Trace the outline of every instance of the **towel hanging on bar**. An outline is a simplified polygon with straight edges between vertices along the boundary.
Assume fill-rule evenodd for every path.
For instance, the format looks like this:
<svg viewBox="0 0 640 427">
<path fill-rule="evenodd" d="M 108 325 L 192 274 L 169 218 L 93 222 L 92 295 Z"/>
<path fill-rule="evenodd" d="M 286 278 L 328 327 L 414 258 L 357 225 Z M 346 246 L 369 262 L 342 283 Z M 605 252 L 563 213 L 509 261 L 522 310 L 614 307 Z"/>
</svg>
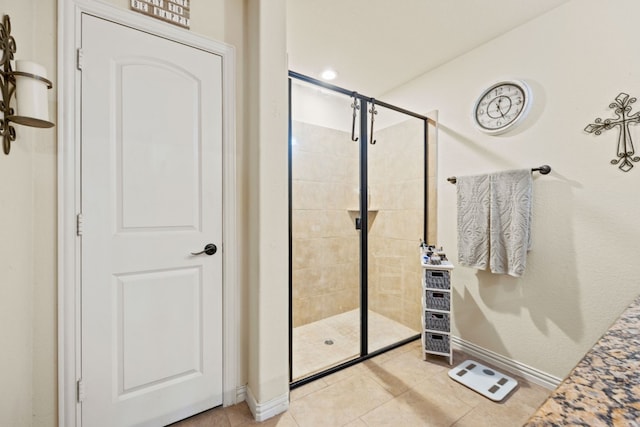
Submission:
<svg viewBox="0 0 640 427">
<path fill-rule="evenodd" d="M 531 246 L 531 234 L 532 178 L 529 170 L 523 169 L 482 175 L 460 177 L 457 188 L 458 263 L 483 270 L 489 267 L 493 274 L 508 274 L 515 277 L 521 277 L 526 267 L 526 254 Z"/>
<path fill-rule="evenodd" d="M 490 175 L 490 218 L 489 235 L 490 271 L 495 274 L 506 274 L 519 278 L 525 272 L 527 253 L 531 249 L 532 191 L 532 175 L 526 170 L 516 170 L 495 173 Z"/>
<path fill-rule="evenodd" d="M 535 172 L 537 171 L 544 175 L 549 174 L 551 171 L 551 167 L 548 165 L 543 165 L 541 166 L 536 168 L 532 168 L 530 172 Z M 456 176 L 447 178 L 447 182 L 448 181 L 453 184 L 456 184 L 457 180 Z"/>
</svg>

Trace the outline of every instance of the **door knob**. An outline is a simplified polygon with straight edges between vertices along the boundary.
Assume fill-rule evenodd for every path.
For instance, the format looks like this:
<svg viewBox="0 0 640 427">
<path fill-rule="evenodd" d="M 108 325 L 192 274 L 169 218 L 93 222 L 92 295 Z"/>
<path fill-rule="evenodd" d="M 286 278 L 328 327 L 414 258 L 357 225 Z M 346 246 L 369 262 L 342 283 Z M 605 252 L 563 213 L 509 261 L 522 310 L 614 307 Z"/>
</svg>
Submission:
<svg viewBox="0 0 640 427">
<path fill-rule="evenodd" d="M 198 252 L 191 252 L 192 255 L 202 255 L 200 254 L 214 255 L 217 251 L 217 246 L 211 243 L 206 245 L 202 251 Z"/>
</svg>

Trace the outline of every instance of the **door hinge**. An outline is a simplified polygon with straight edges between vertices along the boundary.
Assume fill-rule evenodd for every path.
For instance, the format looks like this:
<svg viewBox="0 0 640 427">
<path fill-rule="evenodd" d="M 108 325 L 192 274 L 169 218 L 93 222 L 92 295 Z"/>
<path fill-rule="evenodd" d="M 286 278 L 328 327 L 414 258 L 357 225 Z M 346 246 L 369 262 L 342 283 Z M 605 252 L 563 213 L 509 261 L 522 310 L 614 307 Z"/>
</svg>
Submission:
<svg viewBox="0 0 640 427">
<path fill-rule="evenodd" d="M 85 396 L 85 387 L 82 379 L 77 380 L 77 387 L 76 391 L 77 397 L 77 402 L 80 403 L 84 400 Z"/>
<path fill-rule="evenodd" d="M 80 212 L 79 214 L 77 214 L 76 222 L 77 228 L 77 236 L 82 236 L 83 234 L 84 221 L 83 216 Z"/>
<path fill-rule="evenodd" d="M 83 52 L 81 48 L 78 48 L 77 51 L 77 57 L 76 55 L 77 68 L 78 70 L 82 70 L 83 64 Z"/>
</svg>

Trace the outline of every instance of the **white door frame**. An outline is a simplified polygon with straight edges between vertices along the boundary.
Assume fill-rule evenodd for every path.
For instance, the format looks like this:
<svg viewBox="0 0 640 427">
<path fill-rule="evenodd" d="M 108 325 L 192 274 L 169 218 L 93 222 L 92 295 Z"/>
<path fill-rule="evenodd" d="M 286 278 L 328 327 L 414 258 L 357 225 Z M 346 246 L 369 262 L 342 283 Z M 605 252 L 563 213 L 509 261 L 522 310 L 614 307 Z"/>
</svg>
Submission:
<svg viewBox="0 0 640 427">
<path fill-rule="evenodd" d="M 236 403 L 242 395 L 242 389 L 239 385 L 239 307 L 238 264 L 236 204 L 235 85 L 235 52 L 232 46 L 206 38 L 138 13 L 93 0 L 60 0 L 58 4 L 58 119 L 57 127 L 58 149 L 58 425 L 68 427 L 79 427 L 81 423 L 81 407 L 78 401 L 77 381 L 81 378 L 80 315 L 80 273 L 81 265 L 77 215 L 81 207 L 80 154 L 80 73 L 77 68 L 77 53 L 81 43 L 81 14 L 87 13 L 221 56 L 223 71 L 223 260 L 223 404 L 227 406 Z"/>
</svg>

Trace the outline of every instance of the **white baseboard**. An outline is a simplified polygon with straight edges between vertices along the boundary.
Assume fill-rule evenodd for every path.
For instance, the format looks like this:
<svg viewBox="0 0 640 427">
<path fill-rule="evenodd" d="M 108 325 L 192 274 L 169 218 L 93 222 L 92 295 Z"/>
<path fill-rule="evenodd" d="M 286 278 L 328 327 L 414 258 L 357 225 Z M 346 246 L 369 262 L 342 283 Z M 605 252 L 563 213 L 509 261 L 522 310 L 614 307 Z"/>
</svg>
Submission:
<svg viewBox="0 0 640 427">
<path fill-rule="evenodd" d="M 258 403 L 255 398 L 250 389 L 246 386 L 246 400 L 252 414 L 257 422 L 261 422 L 288 410 L 289 406 L 289 392 L 286 393 L 269 401 L 262 403 Z"/>
<path fill-rule="evenodd" d="M 246 391 L 247 385 L 246 384 L 237 386 L 228 390 L 223 393 L 223 406 L 226 407 L 232 406 L 246 400 Z"/>
<path fill-rule="evenodd" d="M 236 388 L 236 403 L 244 402 L 247 398 L 247 385 L 243 385 Z"/>
<path fill-rule="evenodd" d="M 506 371 L 519 376 L 531 382 L 551 390 L 555 389 L 562 381 L 561 379 L 512 359 L 506 357 L 492 351 L 488 350 L 455 336 L 451 336 L 451 340 L 452 348 L 459 350 L 467 354 L 478 358 Z"/>
</svg>

